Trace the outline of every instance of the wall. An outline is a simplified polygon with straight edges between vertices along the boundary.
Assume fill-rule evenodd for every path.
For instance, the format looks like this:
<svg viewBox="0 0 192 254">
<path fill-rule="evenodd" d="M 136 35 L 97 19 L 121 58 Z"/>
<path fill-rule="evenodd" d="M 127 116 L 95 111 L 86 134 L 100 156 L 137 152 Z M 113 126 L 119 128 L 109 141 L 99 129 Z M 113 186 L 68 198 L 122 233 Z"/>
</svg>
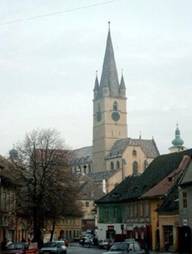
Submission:
<svg viewBox="0 0 192 254">
<path fill-rule="evenodd" d="M 172 251 L 176 251 L 178 247 L 178 233 L 179 219 L 179 215 L 159 215 L 159 223 L 160 241 L 160 250 L 164 251 L 165 246 L 164 231 L 163 226 L 173 226 L 173 244 Z"/>
</svg>

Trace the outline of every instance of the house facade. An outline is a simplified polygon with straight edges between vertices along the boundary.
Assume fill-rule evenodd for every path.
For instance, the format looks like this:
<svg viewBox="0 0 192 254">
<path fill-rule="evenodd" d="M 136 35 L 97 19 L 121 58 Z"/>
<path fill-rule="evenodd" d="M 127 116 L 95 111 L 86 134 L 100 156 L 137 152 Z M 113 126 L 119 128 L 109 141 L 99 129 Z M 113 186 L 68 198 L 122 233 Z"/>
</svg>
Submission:
<svg viewBox="0 0 192 254">
<path fill-rule="evenodd" d="M 192 202 L 192 161 L 184 173 L 182 180 L 180 181 L 179 190 L 179 224 L 180 228 L 179 235 L 180 242 L 179 246 L 179 250 L 184 250 L 190 252 L 192 252 Z"/>
<path fill-rule="evenodd" d="M 164 155 L 157 157 L 148 167 L 142 175 L 138 176 L 129 176 L 109 193 L 96 202 L 98 209 L 98 226 L 97 233 L 99 239 L 103 240 L 107 238 L 118 238 L 125 237 L 129 238 L 132 237 L 136 239 L 144 246 L 154 250 L 159 249 L 163 249 L 165 246 L 163 240 L 161 240 L 163 236 L 162 229 L 166 226 L 163 221 L 163 213 L 160 221 L 158 210 L 161 206 L 166 196 L 175 184 L 175 180 L 185 168 L 191 157 L 185 155 L 192 155 L 192 150 L 187 150 L 185 154 L 184 152 Z"/>
</svg>

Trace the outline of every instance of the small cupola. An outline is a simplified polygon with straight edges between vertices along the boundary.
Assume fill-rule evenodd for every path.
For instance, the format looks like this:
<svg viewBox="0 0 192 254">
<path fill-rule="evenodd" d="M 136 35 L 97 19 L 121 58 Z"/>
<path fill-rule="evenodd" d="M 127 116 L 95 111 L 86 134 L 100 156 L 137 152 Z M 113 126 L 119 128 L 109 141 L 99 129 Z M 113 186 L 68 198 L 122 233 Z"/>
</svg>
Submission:
<svg viewBox="0 0 192 254">
<path fill-rule="evenodd" d="M 179 146 L 183 146 L 184 142 L 181 138 L 180 131 L 178 125 L 179 124 L 177 124 L 175 132 L 175 137 L 173 141 L 172 142 L 173 145 L 177 147 Z"/>
</svg>

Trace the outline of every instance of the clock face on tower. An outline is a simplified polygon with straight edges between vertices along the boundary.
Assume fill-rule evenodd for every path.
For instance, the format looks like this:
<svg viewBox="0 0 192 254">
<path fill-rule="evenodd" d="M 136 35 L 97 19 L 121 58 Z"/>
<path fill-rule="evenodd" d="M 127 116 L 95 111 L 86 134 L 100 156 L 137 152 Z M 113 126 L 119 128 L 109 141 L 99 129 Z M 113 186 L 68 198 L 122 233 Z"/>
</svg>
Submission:
<svg viewBox="0 0 192 254">
<path fill-rule="evenodd" d="M 114 121 L 118 121 L 120 118 L 120 113 L 118 111 L 114 111 L 114 113 L 113 111 L 111 116 Z"/>
</svg>

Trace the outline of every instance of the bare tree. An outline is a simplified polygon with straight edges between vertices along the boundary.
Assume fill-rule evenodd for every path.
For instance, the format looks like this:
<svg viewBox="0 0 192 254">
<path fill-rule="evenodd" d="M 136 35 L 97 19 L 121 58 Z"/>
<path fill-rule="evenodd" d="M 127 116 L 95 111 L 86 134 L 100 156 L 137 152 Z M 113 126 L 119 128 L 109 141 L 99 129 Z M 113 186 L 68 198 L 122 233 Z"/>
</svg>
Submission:
<svg viewBox="0 0 192 254">
<path fill-rule="evenodd" d="M 17 153 L 12 160 L 15 164 L 19 172 L 20 180 L 23 184 L 18 193 L 18 206 L 25 216 L 32 220 L 34 240 L 41 244 L 42 242 L 42 231 L 46 222 L 52 219 L 53 225 L 52 236 L 53 234 L 56 221 L 60 217 L 69 214 L 80 215 L 81 213 L 80 209 L 76 201 L 78 197 L 76 183 L 68 167 L 69 153 L 68 151 L 63 149 L 63 142 L 59 134 L 56 130 L 48 129 L 43 129 L 41 130 L 34 130 L 27 134 L 23 142 L 16 146 Z"/>
</svg>

